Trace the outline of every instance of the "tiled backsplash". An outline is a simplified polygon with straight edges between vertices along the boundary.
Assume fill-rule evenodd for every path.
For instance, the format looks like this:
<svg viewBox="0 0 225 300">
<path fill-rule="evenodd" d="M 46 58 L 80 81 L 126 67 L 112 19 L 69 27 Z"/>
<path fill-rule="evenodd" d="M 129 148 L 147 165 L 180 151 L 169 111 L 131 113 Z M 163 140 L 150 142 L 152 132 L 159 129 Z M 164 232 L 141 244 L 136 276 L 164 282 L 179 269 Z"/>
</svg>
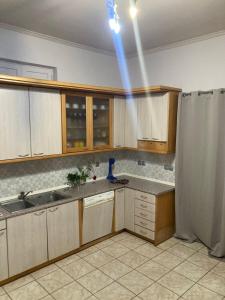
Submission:
<svg viewBox="0 0 225 300">
<path fill-rule="evenodd" d="M 114 174 L 124 173 L 128 173 L 135 175 L 143 176 L 169 182 L 174 182 L 174 171 L 168 171 L 164 169 L 164 165 L 173 165 L 174 169 L 174 155 L 160 155 L 148 153 L 131 151 L 118 151 L 114 152 L 111 152 L 87 155 L 75 156 L 68 157 L 26 162 L 14 164 L 0 165 L 0 198 L 18 194 L 20 191 L 39 190 L 64 185 L 66 182 L 66 175 L 70 172 L 75 170 L 79 166 L 85 166 L 89 160 L 94 163 L 94 170 L 97 177 L 102 177 L 107 176 L 108 168 L 108 159 L 113 156 L 116 160 Z M 145 166 L 140 166 L 137 164 L 138 160 L 145 161 Z M 95 162 L 100 162 L 99 168 L 95 166 Z"/>
</svg>

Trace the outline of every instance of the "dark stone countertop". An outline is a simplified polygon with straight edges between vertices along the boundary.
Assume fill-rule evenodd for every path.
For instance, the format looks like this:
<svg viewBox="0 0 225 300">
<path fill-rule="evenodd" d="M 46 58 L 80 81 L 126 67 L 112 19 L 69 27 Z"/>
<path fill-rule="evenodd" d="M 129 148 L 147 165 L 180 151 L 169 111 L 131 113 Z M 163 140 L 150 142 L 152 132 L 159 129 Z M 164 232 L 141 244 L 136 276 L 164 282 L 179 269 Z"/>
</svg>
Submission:
<svg viewBox="0 0 225 300">
<path fill-rule="evenodd" d="M 49 203 L 42 205 L 34 206 L 34 207 L 18 211 L 13 213 L 9 213 L 9 212 L 0 207 L 0 221 L 9 218 L 37 211 L 66 203 L 76 200 L 83 199 L 83 198 L 110 191 L 116 190 L 124 187 L 152 194 L 157 196 L 167 192 L 173 191 L 176 187 L 168 185 L 148 180 L 129 176 L 121 176 L 129 180 L 129 183 L 125 185 L 121 184 L 113 184 L 104 179 L 105 180 L 101 180 L 94 182 L 90 182 L 83 185 L 78 188 L 67 188 L 56 191 L 68 197 L 65 199 Z"/>
</svg>

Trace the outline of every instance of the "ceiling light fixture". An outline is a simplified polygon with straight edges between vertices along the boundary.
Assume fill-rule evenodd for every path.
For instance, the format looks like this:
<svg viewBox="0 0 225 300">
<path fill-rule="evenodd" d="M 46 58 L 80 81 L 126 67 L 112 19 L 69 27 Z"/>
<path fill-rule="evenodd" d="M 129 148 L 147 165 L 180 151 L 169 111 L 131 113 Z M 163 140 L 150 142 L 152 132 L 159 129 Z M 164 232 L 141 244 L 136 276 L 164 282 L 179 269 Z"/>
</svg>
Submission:
<svg viewBox="0 0 225 300">
<path fill-rule="evenodd" d="M 137 0 L 131 0 L 130 3 L 130 7 L 129 12 L 130 10 L 130 16 L 132 19 L 136 18 L 138 12 L 137 5 Z"/>
<path fill-rule="evenodd" d="M 117 35 L 119 33 L 121 28 L 120 25 L 119 20 L 119 16 L 117 10 L 118 6 L 116 2 L 117 1 L 111 0 L 109 2 L 108 0 L 109 14 L 110 14 L 109 19 L 109 25 L 110 29 L 114 31 Z"/>
</svg>

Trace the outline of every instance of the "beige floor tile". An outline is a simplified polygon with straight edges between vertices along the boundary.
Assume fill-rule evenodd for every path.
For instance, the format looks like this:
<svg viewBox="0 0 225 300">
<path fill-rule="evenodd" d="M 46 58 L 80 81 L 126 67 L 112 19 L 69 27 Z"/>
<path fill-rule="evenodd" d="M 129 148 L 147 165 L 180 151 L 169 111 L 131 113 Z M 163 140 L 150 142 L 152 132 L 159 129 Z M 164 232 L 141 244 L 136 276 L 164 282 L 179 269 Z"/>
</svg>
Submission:
<svg viewBox="0 0 225 300">
<path fill-rule="evenodd" d="M 8 295 L 4 294 L 5 295 L 0 295 L 0 300 L 11 300 Z"/>
<path fill-rule="evenodd" d="M 72 255 L 61 260 L 55 263 L 58 267 L 62 267 L 71 263 L 81 258 L 76 254 L 75 254 L 73 255 Z"/>
<path fill-rule="evenodd" d="M 35 279 L 32 276 L 28 275 L 26 276 L 25 276 L 14 281 L 7 284 L 3 286 L 4 290 L 8 293 L 11 291 L 16 289 L 29 283 L 33 281 Z"/>
<path fill-rule="evenodd" d="M 200 254 L 199 252 L 195 253 L 195 254 L 188 258 L 188 261 L 192 262 L 192 263 L 197 265 L 205 269 L 209 270 L 213 268 L 214 266 L 218 264 L 218 260 L 217 260 L 206 255 Z"/>
<path fill-rule="evenodd" d="M 202 243 L 198 242 L 189 243 L 184 241 L 181 241 L 180 244 L 181 244 L 192 249 L 196 251 L 200 251 L 199 250 L 204 248 L 204 245 Z"/>
<path fill-rule="evenodd" d="M 114 237 L 111 238 L 112 241 L 117 241 L 115 242 L 120 241 L 127 238 L 132 237 L 134 236 L 127 232 L 123 232 L 119 234 L 114 236 Z"/>
<path fill-rule="evenodd" d="M 171 269 L 178 265 L 185 260 L 177 256 L 175 256 L 166 251 L 157 256 L 152 259 L 153 261 L 162 265 L 170 269 Z"/>
<path fill-rule="evenodd" d="M 95 293 L 102 289 L 111 283 L 112 283 L 113 280 L 108 276 L 99 270 L 94 270 L 96 271 L 91 272 L 77 280 L 79 283 L 92 293 L 94 294 Z"/>
<path fill-rule="evenodd" d="M 0 295 L 6 294 L 5 293 L 5 292 L 3 288 L 1 286 L 0 289 Z"/>
<path fill-rule="evenodd" d="M 140 293 L 152 284 L 153 282 L 152 280 L 140 273 L 135 270 L 133 270 L 133 271 L 129 273 L 117 280 L 120 284 L 128 289 L 132 292 L 137 295 Z"/>
<path fill-rule="evenodd" d="M 56 271 L 49 273 L 49 274 L 38 279 L 36 280 L 50 293 L 52 293 L 58 289 L 59 289 L 73 281 L 71 277 L 61 270 L 60 269 Z"/>
<path fill-rule="evenodd" d="M 102 249 L 109 246 L 110 244 L 111 246 L 114 242 L 110 239 L 108 239 L 106 240 L 101 242 L 95 245 L 98 249 Z"/>
<path fill-rule="evenodd" d="M 197 284 L 195 285 L 183 295 L 183 299 L 192 300 L 219 300 L 223 298 L 223 297 L 201 286 Z"/>
<path fill-rule="evenodd" d="M 42 300 L 54 300 L 54 298 L 50 295 L 47 296 L 41 299 Z"/>
<path fill-rule="evenodd" d="M 104 272 L 105 274 L 109 276 L 113 279 L 116 280 L 121 277 L 133 270 L 132 269 L 126 265 L 117 260 L 114 260 L 109 263 L 101 267 L 100 266 L 100 270 Z"/>
<path fill-rule="evenodd" d="M 67 285 L 61 289 L 53 293 L 53 297 L 57 300 L 82 300 L 86 299 L 91 296 L 91 293 L 88 291 L 86 289 L 76 282 L 72 282 L 71 284 Z"/>
<path fill-rule="evenodd" d="M 54 271 L 58 270 L 58 267 L 54 264 L 52 264 L 39 270 L 31 274 L 35 279 L 37 279 L 50 273 Z"/>
<path fill-rule="evenodd" d="M 167 250 L 167 251 L 176 256 L 178 256 L 184 259 L 186 259 L 195 253 L 195 251 L 190 248 L 185 246 L 181 244 L 177 244 L 175 245 Z"/>
<path fill-rule="evenodd" d="M 82 259 L 78 259 L 80 260 L 77 260 L 72 263 L 62 267 L 62 269 L 74 279 L 76 280 L 77 279 L 95 270 L 95 268 L 91 265 Z"/>
<path fill-rule="evenodd" d="M 89 300 L 97 300 L 97 299 L 93 294 L 92 296 L 87 299 Z"/>
<path fill-rule="evenodd" d="M 158 283 L 162 285 L 178 295 L 180 295 L 181 296 L 183 294 L 194 285 L 194 282 L 183 276 L 175 272 L 171 271 L 172 272 L 168 273 L 159 280 Z"/>
<path fill-rule="evenodd" d="M 176 267 L 174 270 L 175 271 L 180 274 L 183 275 L 193 281 L 197 281 L 205 275 L 208 271 L 205 269 L 191 263 L 191 262 L 186 261 Z"/>
<path fill-rule="evenodd" d="M 199 253 L 203 254 L 208 256 L 209 249 L 205 246 L 203 246 L 203 248 L 199 250 Z"/>
<path fill-rule="evenodd" d="M 135 237 L 131 237 L 127 238 L 121 241 L 119 241 L 119 243 L 126 247 L 130 249 L 134 249 L 144 244 L 147 244 L 145 243 L 147 242 L 142 239 Z"/>
<path fill-rule="evenodd" d="M 225 262 L 218 262 L 220 263 L 216 265 L 215 268 L 212 269 L 212 271 L 218 275 L 219 275 L 225 278 Z"/>
<path fill-rule="evenodd" d="M 152 285 L 139 295 L 139 297 L 143 300 L 174 300 L 178 299 L 178 295 L 177 295 L 171 291 L 170 291 L 157 283 L 155 283 Z"/>
<path fill-rule="evenodd" d="M 28 284 L 10 292 L 9 295 L 10 296 L 12 300 L 38 300 L 44 297 L 45 296 L 47 296 L 47 292 L 35 281 L 29 283 Z"/>
<path fill-rule="evenodd" d="M 206 288 L 219 294 L 225 296 L 225 278 L 222 277 L 212 272 L 210 272 L 204 276 L 198 283 Z"/>
<path fill-rule="evenodd" d="M 172 238 L 170 239 L 169 239 L 162 243 L 157 246 L 159 248 L 163 250 L 166 250 L 172 247 L 179 242 L 175 239 L 173 238 Z"/>
<path fill-rule="evenodd" d="M 129 249 L 121 244 L 117 243 L 112 243 L 114 244 L 110 245 L 107 247 L 101 250 L 104 252 L 110 255 L 115 258 L 116 258 L 123 255 L 129 251 Z"/>
<path fill-rule="evenodd" d="M 99 251 L 94 253 L 90 255 L 85 257 L 84 259 L 89 263 L 93 265 L 93 266 L 98 268 L 107 263 L 108 263 L 114 259 L 112 256 L 100 250 Z"/>
<path fill-rule="evenodd" d="M 138 271 L 145 275 L 151 279 L 156 281 L 170 271 L 169 270 L 169 269 L 157 263 L 150 260 L 139 267 L 137 268 L 137 272 Z"/>
<path fill-rule="evenodd" d="M 151 244 L 145 244 L 135 249 L 134 251 L 138 252 L 138 253 L 143 255 L 144 256 L 145 256 L 150 259 L 160 254 L 161 252 L 162 254 L 162 250 L 156 247 Z"/>
<path fill-rule="evenodd" d="M 77 253 L 77 255 L 81 258 L 83 258 L 100 250 L 95 246 L 91 246 L 93 247 L 90 247 L 84 250 Z"/>
<path fill-rule="evenodd" d="M 122 256 L 118 258 L 121 262 L 127 265 L 132 268 L 136 268 L 141 265 L 145 262 L 148 261 L 148 258 L 134 251 L 129 251 L 129 252 Z"/>
<path fill-rule="evenodd" d="M 113 283 L 97 293 L 96 295 L 98 299 L 103 300 L 129 300 L 134 298 L 132 297 L 136 296 L 130 291 L 116 282 Z"/>
</svg>

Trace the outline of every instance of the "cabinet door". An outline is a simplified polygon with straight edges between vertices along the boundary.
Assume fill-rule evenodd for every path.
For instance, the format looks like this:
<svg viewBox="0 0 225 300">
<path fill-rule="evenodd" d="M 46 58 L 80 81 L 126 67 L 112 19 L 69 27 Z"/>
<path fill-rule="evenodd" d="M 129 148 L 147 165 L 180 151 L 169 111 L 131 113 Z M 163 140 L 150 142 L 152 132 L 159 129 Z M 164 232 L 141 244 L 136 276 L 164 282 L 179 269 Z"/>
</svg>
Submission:
<svg viewBox="0 0 225 300">
<path fill-rule="evenodd" d="M 125 225 L 125 219 L 124 221 L 125 215 L 124 217 L 125 203 L 125 189 L 120 189 L 115 192 L 115 231 L 118 231 L 124 229 Z"/>
<path fill-rule="evenodd" d="M 52 90 L 34 89 L 30 89 L 29 93 L 30 97 L 30 111 L 31 133 L 31 142 L 32 156 L 37 156 L 57 154 L 62 154 L 62 143 L 61 120 L 61 103 L 60 92 Z"/>
<path fill-rule="evenodd" d="M 31 155 L 30 144 L 30 134 L 29 111 L 29 102 L 28 89 L 15 87 L 3 86 L 5 87 L 0 87 L 0 149 L 0 160 L 12 159 L 28 157 Z"/>
<path fill-rule="evenodd" d="M 138 140 L 149 140 L 151 136 L 151 102 L 150 98 L 144 97 L 140 97 L 142 98 L 138 98 L 137 102 L 137 106 L 138 130 Z"/>
<path fill-rule="evenodd" d="M 0 281 L 8 278 L 8 265 L 7 248 L 7 243 L 6 234 L 6 230 L 1 230 L 0 233 Z"/>
<path fill-rule="evenodd" d="M 126 105 L 126 101 L 125 99 L 121 97 L 122 98 L 114 98 L 114 148 L 117 148 L 124 147 L 125 141 L 125 117 Z"/>
<path fill-rule="evenodd" d="M 125 189 L 125 228 L 129 230 L 134 232 L 134 205 L 135 195 L 135 191 L 131 189 Z"/>
<path fill-rule="evenodd" d="M 39 211 L 8 219 L 7 222 L 8 248 L 9 272 L 10 277 L 17 274 L 25 271 L 43 263 L 47 261 L 47 237 L 46 214 L 46 210 L 41 210 L 43 211 Z"/>
<path fill-rule="evenodd" d="M 67 253 L 79 247 L 79 218 L 78 205 L 78 201 L 50 208 L 47 211 L 47 217 L 48 239 L 48 245 L 49 259 L 52 259 Z"/>
<path fill-rule="evenodd" d="M 167 141 L 168 139 L 168 103 L 169 105 L 168 99 L 169 101 L 167 94 L 163 96 L 160 95 L 152 96 L 151 97 L 151 140 L 158 141 Z"/>
<path fill-rule="evenodd" d="M 104 97 L 99 97 L 93 97 L 93 144 L 94 148 L 106 148 L 112 146 L 112 101 L 114 100 Z"/>
<path fill-rule="evenodd" d="M 131 148 L 137 148 L 137 130 L 138 126 L 137 117 L 137 99 L 133 98 L 128 98 L 126 101 L 126 106 L 125 125 L 125 146 Z"/>
<path fill-rule="evenodd" d="M 90 130 L 89 125 L 88 114 L 90 110 L 90 99 L 84 95 L 80 94 L 64 94 L 62 98 L 62 110 L 63 132 L 63 153 L 74 152 L 79 152 L 90 148 L 90 139 L 89 134 Z"/>
</svg>

